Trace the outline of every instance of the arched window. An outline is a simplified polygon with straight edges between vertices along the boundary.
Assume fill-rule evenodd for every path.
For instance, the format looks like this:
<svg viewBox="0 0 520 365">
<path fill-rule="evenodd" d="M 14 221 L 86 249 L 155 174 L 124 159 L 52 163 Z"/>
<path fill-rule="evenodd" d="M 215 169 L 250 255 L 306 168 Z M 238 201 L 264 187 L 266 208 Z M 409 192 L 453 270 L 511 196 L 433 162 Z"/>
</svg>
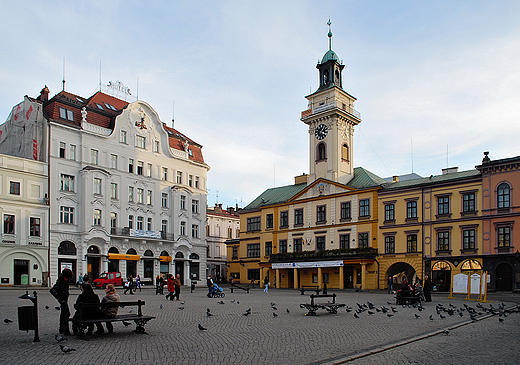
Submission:
<svg viewBox="0 0 520 365">
<path fill-rule="evenodd" d="M 442 270 L 451 271 L 451 267 L 447 262 L 443 261 L 438 261 L 440 262 L 435 263 L 432 268 L 433 271 L 438 271 Z"/>
<path fill-rule="evenodd" d="M 342 149 L 342 158 L 343 160 L 348 162 L 349 160 L 349 149 L 347 144 L 343 144 Z"/>
<path fill-rule="evenodd" d="M 137 253 L 135 249 L 131 248 L 126 252 L 126 254 L 131 255 L 136 255 Z"/>
<path fill-rule="evenodd" d="M 96 246 L 91 246 L 87 249 L 87 253 L 95 254 L 99 254 L 100 252 L 99 248 Z"/>
<path fill-rule="evenodd" d="M 61 242 L 59 247 L 58 248 L 58 255 L 75 255 L 77 254 L 75 244 L 69 241 L 64 241 L 62 242 Z"/>
<path fill-rule="evenodd" d="M 189 258 L 193 260 L 197 260 L 199 259 L 199 255 L 195 253 L 192 253 Z"/>
<path fill-rule="evenodd" d="M 162 251 L 160 254 L 160 256 L 169 256 L 169 253 L 166 251 Z"/>
<path fill-rule="evenodd" d="M 482 266 L 481 265 L 478 261 L 472 259 L 470 260 L 465 260 L 461 266 L 461 271 L 470 270 L 482 270 Z"/>
<path fill-rule="evenodd" d="M 317 149 L 317 160 L 319 161 L 326 160 L 326 146 L 324 142 L 322 142 L 318 144 Z"/>
<path fill-rule="evenodd" d="M 143 255 L 144 256 L 149 257 L 153 257 L 153 252 L 150 250 L 146 250 Z"/>
<path fill-rule="evenodd" d="M 115 247 L 111 247 L 108 251 L 108 253 L 117 254 L 119 254 L 119 250 Z"/>
<path fill-rule="evenodd" d="M 181 252 L 177 252 L 175 256 L 175 258 L 184 258 L 184 254 Z"/>
<path fill-rule="evenodd" d="M 499 209 L 502 208 L 509 208 L 510 206 L 510 188 L 508 184 L 507 183 L 503 183 L 498 186 L 497 191 L 497 206 Z"/>
</svg>

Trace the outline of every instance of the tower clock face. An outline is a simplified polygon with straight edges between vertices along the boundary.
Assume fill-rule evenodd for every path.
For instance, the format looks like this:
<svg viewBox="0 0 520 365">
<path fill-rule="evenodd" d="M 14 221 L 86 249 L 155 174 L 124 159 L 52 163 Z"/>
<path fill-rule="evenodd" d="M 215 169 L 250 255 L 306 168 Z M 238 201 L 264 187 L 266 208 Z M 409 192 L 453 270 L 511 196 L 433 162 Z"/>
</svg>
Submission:
<svg viewBox="0 0 520 365">
<path fill-rule="evenodd" d="M 325 124 L 321 124 L 316 128 L 315 133 L 315 137 L 319 140 L 321 140 L 325 138 L 328 132 L 328 128 Z"/>
</svg>

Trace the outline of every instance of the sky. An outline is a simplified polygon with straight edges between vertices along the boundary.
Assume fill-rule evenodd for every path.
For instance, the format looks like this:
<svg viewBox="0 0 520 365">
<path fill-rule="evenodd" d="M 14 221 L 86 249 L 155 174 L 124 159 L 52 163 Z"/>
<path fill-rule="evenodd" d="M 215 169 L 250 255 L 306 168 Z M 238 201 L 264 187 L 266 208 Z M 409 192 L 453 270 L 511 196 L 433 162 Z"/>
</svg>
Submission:
<svg viewBox="0 0 520 365">
<path fill-rule="evenodd" d="M 150 104 L 167 125 L 175 118 L 175 128 L 203 146 L 204 160 L 211 168 L 208 174 L 208 205 L 245 206 L 268 188 L 294 184 L 294 177 L 309 172 L 309 128 L 300 121 L 301 111 L 308 109 L 306 96 L 318 89 L 317 63 L 328 50 L 328 19 L 332 22 L 332 48 L 344 64 L 343 89 L 358 99 L 353 107 L 361 113 L 362 122 L 356 127 L 354 137 L 354 163 L 382 177 L 415 173 L 423 176 L 438 175 L 445 166 L 468 170 L 481 163 L 485 150 L 492 160 L 520 156 L 520 2 L 516 1 L 279 1 L 44 1 L 0 1 L 0 123 L 6 120 L 12 107 L 23 100 L 24 95 L 36 97 L 46 84 L 52 96 L 61 91 L 64 71 L 67 91 L 88 98 L 99 89 L 99 82 L 120 81 L 131 90 L 133 96 Z"/>
</svg>

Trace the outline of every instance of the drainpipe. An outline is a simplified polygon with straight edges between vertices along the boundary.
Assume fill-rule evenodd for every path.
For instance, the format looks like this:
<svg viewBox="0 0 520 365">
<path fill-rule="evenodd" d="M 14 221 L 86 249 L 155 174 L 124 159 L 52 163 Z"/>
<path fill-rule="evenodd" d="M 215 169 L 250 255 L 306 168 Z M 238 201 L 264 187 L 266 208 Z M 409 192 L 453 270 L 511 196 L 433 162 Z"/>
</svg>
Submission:
<svg viewBox="0 0 520 365">
<path fill-rule="evenodd" d="M 47 215 L 48 220 L 47 224 L 48 234 L 48 252 L 47 273 L 48 271 L 47 280 L 47 286 L 50 287 L 52 286 L 50 267 L 51 269 L 51 232 L 50 234 L 51 211 L 50 207 L 51 197 L 50 192 L 51 194 L 50 185 L 51 187 L 50 158 L 50 145 L 51 127 L 49 122 L 47 121 L 48 132 L 47 135 L 47 156 L 46 160 L 48 168 L 47 174 L 48 176 L 47 194 L 48 199 L 47 206 L 48 206 Z M 43 109 L 42 112 L 43 115 Z"/>
</svg>

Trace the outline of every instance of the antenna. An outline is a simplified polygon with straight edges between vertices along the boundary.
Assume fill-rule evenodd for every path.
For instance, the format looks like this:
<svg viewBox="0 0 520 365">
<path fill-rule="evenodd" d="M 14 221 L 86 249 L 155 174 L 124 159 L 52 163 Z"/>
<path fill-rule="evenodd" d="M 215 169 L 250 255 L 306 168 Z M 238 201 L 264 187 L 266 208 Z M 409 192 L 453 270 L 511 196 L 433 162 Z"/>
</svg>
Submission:
<svg viewBox="0 0 520 365">
<path fill-rule="evenodd" d="M 137 88 L 136 97 L 138 101 L 139 99 L 139 77 L 137 77 Z"/>
<path fill-rule="evenodd" d="M 276 164 L 274 164 L 273 169 L 273 187 L 276 187 L 275 178 L 275 174 L 276 176 L 275 172 L 275 168 Z"/>
<path fill-rule="evenodd" d="M 174 105 L 174 101 L 172 101 L 172 129 L 174 129 L 174 111 L 175 109 Z"/>
<path fill-rule="evenodd" d="M 66 84 L 65 77 L 65 56 L 63 59 L 63 77 L 62 84 L 63 82 L 63 87 L 62 91 L 65 91 L 65 82 Z"/>
<path fill-rule="evenodd" d="M 412 172 L 411 170 L 412 174 L 414 172 L 413 159 L 413 139 L 411 139 L 411 156 Z"/>
<path fill-rule="evenodd" d="M 99 73 L 99 90 L 101 93 L 102 89 L 101 91 L 102 79 L 102 65 L 100 60 Z"/>
<path fill-rule="evenodd" d="M 448 146 L 449 146 L 447 143 L 446 158 L 446 167 L 449 167 L 449 153 Z"/>
<path fill-rule="evenodd" d="M 216 191 L 216 201 L 218 205 L 218 203 L 219 192 L 217 189 Z"/>
</svg>

